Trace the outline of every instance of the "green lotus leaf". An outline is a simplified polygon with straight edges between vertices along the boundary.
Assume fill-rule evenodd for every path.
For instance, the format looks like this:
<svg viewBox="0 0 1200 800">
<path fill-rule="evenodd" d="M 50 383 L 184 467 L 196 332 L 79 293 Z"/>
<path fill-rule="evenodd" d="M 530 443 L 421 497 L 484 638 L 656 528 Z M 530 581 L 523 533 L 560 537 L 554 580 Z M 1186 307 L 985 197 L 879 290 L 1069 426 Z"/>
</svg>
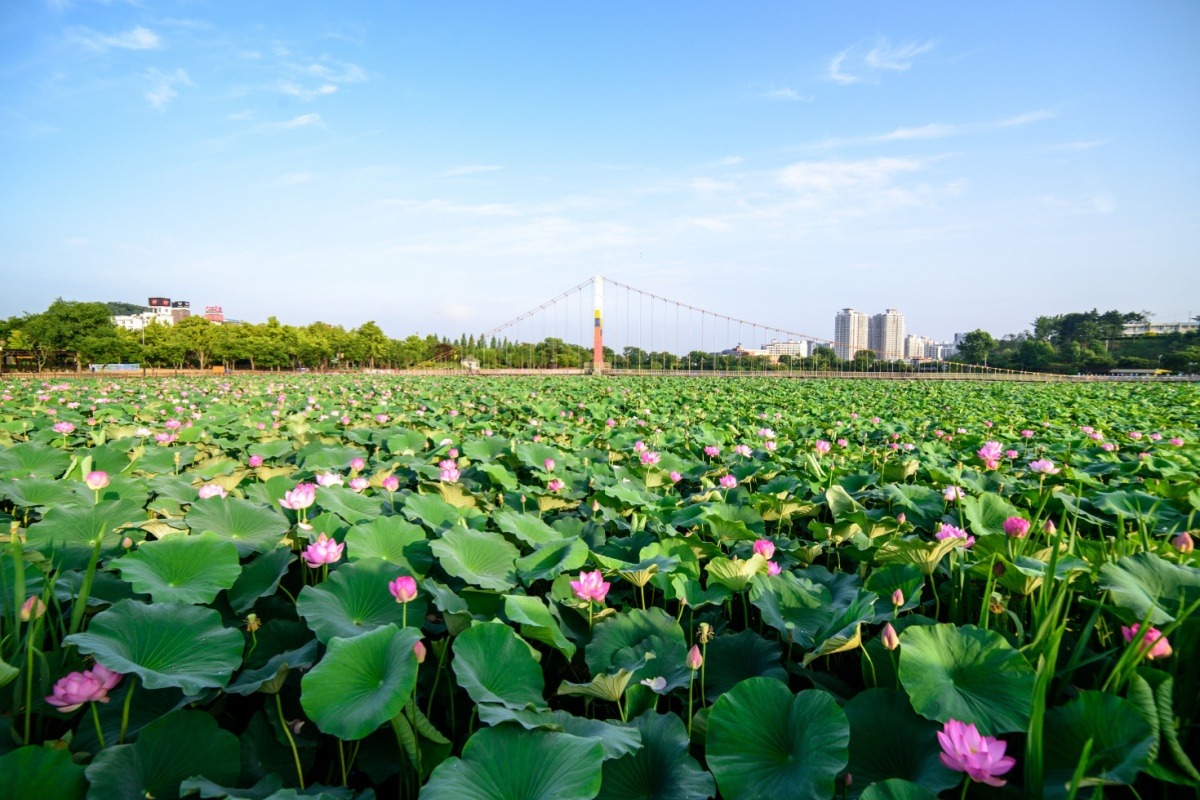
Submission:
<svg viewBox="0 0 1200 800">
<path fill-rule="evenodd" d="M 139 735 L 136 743 L 112 746 L 102 751 L 85 771 L 91 785 L 90 794 L 110 800 L 178 800 L 181 796 L 181 784 L 188 778 L 203 776 L 215 782 L 232 784 L 237 781 L 241 762 L 238 738 L 230 732 L 220 729 L 211 715 L 194 711 L 176 711 L 146 726 Z"/>
<path fill-rule="evenodd" d="M 922 716 L 943 723 L 951 719 L 975 724 L 982 734 L 995 736 L 1000 733 L 1026 730 L 1030 718 L 1035 672 L 1026 660 L 997 632 L 970 626 L 957 627 L 952 624 L 908 627 L 900 636 L 899 678 L 916 712 Z"/>
<path fill-rule="evenodd" d="M 425 577 L 434 561 L 425 530 L 420 526 L 395 516 L 377 518 L 369 522 L 356 525 L 346 534 L 347 558 L 352 561 L 375 558 L 382 559 L 409 570 L 414 576 Z"/>
<path fill-rule="evenodd" d="M 682 629 L 673 617 L 660 608 L 655 607 L 646 610 L 636 609 L 611 616 L 596 624 L 592 640 L 586 647 L 586 661 L 588 668 L 593 675 L 611 673 L 618 669 L 638 670 L 633 664 L 638 662 L 647 650 L 646 644 L 653 637 L 659 637 L 666 642 L 672 642 L 686 650 L 686 639 Z"/>
<path fill-rule="evenodd" d="M 756 554 L 745 560 L 733 560 L 722 557 L 716 557 L 709 561 L 705 568 L 709 575 L 710 584 L 715 583 L 725 587 L 735 593 L 743 591 L 751 582 L 754 577 L 760 573 L 765 575 L 768 569 L 767 560 L 760 555 Z"/>
<path fill-rule="evenodd" d="M 566 638 L 557 620 L 541 598 L 522 595 L 505 595 L 504 600 L 504 612 L 510 621 L 521 624 L 521 634 L 524 638 L 539 641 L 560 651 L 569 660 L 573 658 L 576 648 L 575 644 Z"/>
<path fill-rule="evenodd" d="M 404 574 L 403 570 L 386 561 L 371 559 L 344 564 L 332 572 L 327 580 L 318 585 L 303 588 L 297 599 L 296 610 L 324 644 L 335 637 L 350 638 L 386 625 L 420 627 L 426 612 L 426 601 L 418 598 L 407 604 L 399 603 L 389 590 L 389 583 Z"/>
<path fill-rule="evenodd" d="M 503 591 L 513 588 L 516 584 L 515 561 L 519 554 L 518 549 L 497 533 L 456 527 L 443 534 L 442 538 L 431 542 L 430 547 L 443 569 L 449 574 L 476 586 Z"/>
<path fill-rule="evenodd" d="M 472 625 L 454 639 L 452 667 L 459 684 L 477 704 L 496 703 L 515 709 L 532 708 L 541 709 L 546 707 L 544 696 L 544 676 L 527 643 L 523 642 L 511 628 L 499 622 Z"/>
<path fill-rule="evenodd" d="M 136 460 L 136 470 L 150 475 L 169 475 L 185 469 L 193 463 L 197 454 L 196 448 L 191 445 L 180 447 L 148 447 L 142 455 Z"/>
<path fill-rule="evenodd" d="M 528 555 L 518 558 L 515 563 L 518 576 L 524 584 L 530 585 L 537 580 L 552 580 L 565 572 L 572 572 L 582 567 L 586 563 L 589 551 L 587 545 L 579 538 L 561 538 L 549 542 Z"/>
<path fill-rule="evenodd" d="M 1140 621 L 1148 615 L 1151 624 L 1160 625 L 1174 621 L 1179 614 L 1200 599 L 1200 569 L 1170 563 L 1153 552 L 1144 552 L 1131 556 L 1123 557 L 1114 562 L 1105 562 L 1100 569 L 1100 587 L 1110 592 L 1116 605 L 1131 612 L 1132 620 Z"/>
<path fill-rule="evenodd" d="M 941 749 L 936 735 L 942 726 L 916 715 L 903 692 L 890 689 L 875 688 L 860 692 L 845 705 L 843 709 L 850 725 L 850 739 L 848 772 L 854 776 L 854 785 L 863 787 L 891 779 L 902 779 L 918 784 L 935 795 L 960 783 L 962 775 L 946 768 L 939 759 Z"/>
<path fill-rule="evenodd" d="M 92 505 L 92 498 L 83 499 L 67 482 L 47 478 L 28 477 L 19 480 L 13 479 L 0 480 L 0 497 L 8 500 L 18 507 L 27 508 L 63 506 Z"/>
<path fill-rule="evenodd" d="M 1083 755 L 1085 744 L 1090 741 L 1091 745 L 1079 785 L 1083 787 L 1132 784 L 1141 770 L 1147 766 L 1156 740 L 1151 726 L 1132 703 L 1114 695 L 1096 691 L 1084 691 L 1066 705 L 1046 711 L 1043 734 L 1045 745 L 1045 790 L 1048 798 L 1066 797 L 1068 787 Z"/>
<path fill-rule="evenodd" d="M 420 631 L 414 628 L 399 629 L 391 624 L 349 639 L 334 638 L 318 665 L 303 676 L 301 683 L 301 706 L 322 732 L 346 740 L 361 739 L 398 714 L 412 694 L 419 666 L 412 648 L 421 637 Z"/>
<path fill-rule="evenodd" d="M 26 548 L 37 551 L 51 559 L 55 565 L 65 569 L 81 569 L 87 566 L 98 539 L 103 539 L 102 556 L 119 551 L 123 536 L 121 528 L 145 520 L 145 514 L 141 507 L 129 501 L 119 500 L 102 502 L 88 507 L 55 507 L 48 510 L 43 519 L 28 528 Z M 135 531 L 138 539 L 141 531 Z"/>
<path fill-rule="evenodd" d="M 921 529 L 931 529 L 944 513 L 945 503 L 941 492 L 928 486 L 907 484 L 888 484 L 883 487 L 884 496 L 890 503 L 893 516 L 904 513 L 909 523 Z"/>
<path fill-rule="evenodd" d="M 422 800 L 592 800 L 600 789 L 603 749 L 600 743 L 561 733 L 525 730 L 517 725 L 480 729 L 466 743 L 461 758 L 449 759 L 438 766 L 421 792 Z"/>
<path fill-rule="evenodd" d="M 35 442 L 25 442 L 0 450 L 0 477 L 8 477 L 21 479 L 31 477 L 57 479 L 63 475 L 71 463 L 71 457 L 63 450 L 57 447 Z"/>
<path fill-rule="evenodd" d="M 616 759 L 635 752 L 643 745 L 643 739 L 638 729 L 621 724 L 617 721 L 603 721 L 575 716 L 565 711 L 538 711 L 530 709 L 513 709 L 500 705 L 485 703 L 477 706 L 480 720 L 489 725 L 499 725 L 505 722 L 514 722 L 529 730 L 544 730 L 562 732 L 585 739 L 597 740 L 604 749 L 604 760 Z"/>
<path fill-rule="evenodd" d="M 74 763 L 68 750 L 37 746 L 24 746 L 0 756 L 0 774 L 5 778 L 0 783 L 0 800 L 24 800 L 28 798 L 53 798 L 57 800 L 83 800 L 88 788 L 83 767 Z"/>
<path fill-rule="evenodd" d="M 327 487 L 321 486 L 316 490 L 316 503 L 321 509 L 334 514 L 350 525 L 354 525 L 377 518 L 383 513 L 381 498 L 359 494 L 348 488 L 336 486 Z"/>
<path fill-rule="evenodd" d="M 538 547 L 563 538 L 563 534 L 545 523 L 537 516 L 517 512 L 510 509 L 503 509 L 492 514 L 493 520 L 500 530 L 511 535 L 533 547 Z"/>
<path fill-rule="evenodd" d="M 777 641 L 766 639 L 752 631 L 741 631 L 735 634 L 718 636 L 708 643 L 705 652 L 705 687 L 706 697 L 713 701 L 745 679 L 756 677 L 772 678 L 787 683 L 787 673 L 782 664 L 782 647 Z"/>
<path fill-rule="evenodd" d="M 237 548 L 239 557 L 245 557 L 254 553 L 266 552 L 275 548 L 289 529 L 288 521 L 275 510 L 238 498 L 230 497 L 216 502 L 201 502 L 192 506 L 185 518 L 185 522 L 193 532 L 211 531 L 221 538 L 232 542 Z"/>
<path fill-rule="evenodd" d="M 682 720 L 674 714 L 660 714 L 649 712 L 634 720 L 633 726 L 641 734 L 642 747 L 635 752 L 604 763 L 601 788 L 596 800 L 706 800 L 715 794 L 715 786 L 712 775 L 704 771 L 688 751 L 687 731 Z"/>
<path fill-rule="evenodd" d="M 250 610 L 259 598 L 273 594 L 291 564 L 297 559 L 290 549 L 281 547 L 258 555 L 242 567 L 241 573 L 227 594 L 231 606 L 237 613 L 244 613 Z"/>
<path fill-rule="evenodd" d="M 826 800 L 834 795 L 834 780 L 847 764 L 850 729 L 845 715 L 828 693 L 810 689 L 793 696 L 785 684 L 771 678 L 751 678 L 739 684 L 716 701 L 709 714 L 706 751 L 707 760 L 722 796 L 729 799 L 786 797 L 798 800 Z"/>
<path fill-rule="evenodd" d="M 236 546 L 214 534 L 206 532 L 197 536 L 174 536 L 161 540 L 143 543 L 137 550 L 113 561 L 110 566 L 119 570 L 123 579 L 131 584 L 135 591 L 150 594 L 154 602 L 205 604 L 212 602 L 220 591 L 232 587 L 241 571 Z"/>
<path fill-rule="evenodd" d="M 1022 517 L 1021 511 L 999 495 L 989 492 L 984 492 L 978 495 L 967 495 L 961 502 L 964 515 L 969 523 L 969 530 L 976 535 L 1005 534 L 1003 523 L 1010 517 Z"/>
<path fill-rule="evenodd" d="M 861 796 L 861 800 L 937 800 L 937 794 L 919 785 L 900 779 L 893 778 L 873 784 L 865 789 Z"/>
<path fill-rule="evenodd" d="M 76 646 L 80 653 L 94 655 L 97 662 L 116 672 L 137 674 L 149 689 L 177 687 L 191 696 L 206 688 L 223 688 L 240 663 L 245 642 L 240 631 L 223 627 L 220 615 L 212 609 L 174 603 L 157 603 L 149 605 L 132 600 L 122 600 L 94 617 L 86 631 L 66 637 L 63 644 Z"/>
</svg>

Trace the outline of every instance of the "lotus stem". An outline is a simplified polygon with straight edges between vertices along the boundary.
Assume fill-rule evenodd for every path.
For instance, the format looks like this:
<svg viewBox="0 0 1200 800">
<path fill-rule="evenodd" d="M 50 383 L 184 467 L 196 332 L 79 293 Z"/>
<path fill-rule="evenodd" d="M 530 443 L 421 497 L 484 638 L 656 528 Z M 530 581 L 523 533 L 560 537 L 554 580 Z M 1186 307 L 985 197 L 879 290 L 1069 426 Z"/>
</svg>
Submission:
<svg viewBox="0 0 1200 800">
<path fill-rule="evenodd" d="M 136 685 L 136 677 L 131 675 L 129 685 L 123 706 L 121 723 L 119 731 L 118 744 L 123 744 L 127 733 L 130 708 Z"/>
<path fill-rule="evenodd" d="M 291 748 L 296 769 L 299 788 L 304 791 L 305 785 L 303 771 L 297 747 L 289 725 L 284 717 L 280 696 L 277 691 L 274 695 L 277 713 L 281 725 Z"/>
<path fill-rule="evenodd" d="M 104 531 L 97 532 L 97 538 L 79 592 L 74 601 L 69 632 L 73 634 L 79 631 L 86 609 L 99 559 L 103 547 Z"/>
<path fill-rule="evenodd" d="M 106 745 L 97 707 L 95 702 L 89 703 L 92 717 L 94 722 L 96 732 L 98 739 L 99 746 L 101 750 L 105 749 Z"/>
</svg>

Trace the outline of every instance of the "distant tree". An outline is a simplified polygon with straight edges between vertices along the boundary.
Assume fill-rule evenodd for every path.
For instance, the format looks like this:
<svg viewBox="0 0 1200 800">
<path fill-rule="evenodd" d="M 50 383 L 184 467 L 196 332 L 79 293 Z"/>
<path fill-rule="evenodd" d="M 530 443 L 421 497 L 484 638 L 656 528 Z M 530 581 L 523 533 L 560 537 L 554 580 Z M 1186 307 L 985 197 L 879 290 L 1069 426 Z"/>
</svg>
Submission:
<svg viewBox="0 0 1200 800">
<path fill-rule="evenodd" d="M 197 363 L 201 370 L 206 369 L 217 344 L 217 326 L 210 321 L 200 316 L 189 316 L 176 323 L 174 328 L 188 356 Z"/>
<path fill-rule="evenodd" d="M 991 334 L 981 329 L 977 329 L 966 334 L 963 340 L 958 346 L 959 361 L 971 364 L 981 364 L 986 366 L 988 354 L 997 347 L 997 342 Z"/>
<path fill-rule="evenodd" d="M 46 311 L 28 318 L 22 323 L 21 330 L 30 341 L 48 357 L 49 352 L 57 350 L 70 353 L 75 363 L 76 371 L 81 371 L 83 359 L 110 351 L 117 336 L 117 328 L 111 321 L 107 308 L 103 303 L 67 301 L 57 298 Z M 45 362 L 43 358 L 39 363 L 39 370 Z"/>
<path fill-rule="evenodd" d="M 104 304 L 107 308 L 110 316 L 138 315 L 146 311 L 147 307 L 143 305 L 117 301 L 109 301 Z"/>
</svg>

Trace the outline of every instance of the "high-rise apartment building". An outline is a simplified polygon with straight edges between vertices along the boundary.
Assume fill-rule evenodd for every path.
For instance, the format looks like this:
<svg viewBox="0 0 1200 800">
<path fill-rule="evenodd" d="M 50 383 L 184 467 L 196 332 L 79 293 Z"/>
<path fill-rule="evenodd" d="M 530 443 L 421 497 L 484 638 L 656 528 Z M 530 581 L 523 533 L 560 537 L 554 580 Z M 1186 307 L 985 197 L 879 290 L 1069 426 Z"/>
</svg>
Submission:
<svg viewBox="0 0 1200 800">
<path fill-rule="evenodd" d="M 878 358 L 884 360 L 896 360 L 904 358 L 904 345 L 905 329 L 904 316 L 896 309 L 892 308 L 871 317 L 868 332 L 868 349 L 873 350 Z"/>
<path fill-rule="evenodd" d="M 850 308 L 846 308 L 835 315 L 835 353 L 838 358 L 845 360 L 852 359 L 859 350 L 869 349 L 869 337 L 870 317 L 866 314 Z"/>
<path fill-rule="evenodd" d="M 932 357 L 930 353 L 934 343 L 931 338 L 909 333 L 905 338 L 905 358 L 910 359 L 927 359 Z"/>
</svg>

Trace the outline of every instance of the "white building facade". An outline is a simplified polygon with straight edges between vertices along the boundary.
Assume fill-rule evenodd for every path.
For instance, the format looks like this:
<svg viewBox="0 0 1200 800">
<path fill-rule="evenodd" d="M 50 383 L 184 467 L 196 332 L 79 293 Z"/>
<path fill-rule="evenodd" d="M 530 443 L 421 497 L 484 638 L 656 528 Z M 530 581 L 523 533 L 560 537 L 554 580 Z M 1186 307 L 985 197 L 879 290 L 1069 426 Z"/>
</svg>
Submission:
<svg viewBox="0 0 1200 800">
<path fill-rule="evenodd" d="M 869 349 L 870 317 L 865 313 L 857 311 L 851 308 L 846 308 L 835 315 L 835 341 L 834 350 L 838 358 L 845 360 L 852 359 L 858 351 Z"/>
</svg>

